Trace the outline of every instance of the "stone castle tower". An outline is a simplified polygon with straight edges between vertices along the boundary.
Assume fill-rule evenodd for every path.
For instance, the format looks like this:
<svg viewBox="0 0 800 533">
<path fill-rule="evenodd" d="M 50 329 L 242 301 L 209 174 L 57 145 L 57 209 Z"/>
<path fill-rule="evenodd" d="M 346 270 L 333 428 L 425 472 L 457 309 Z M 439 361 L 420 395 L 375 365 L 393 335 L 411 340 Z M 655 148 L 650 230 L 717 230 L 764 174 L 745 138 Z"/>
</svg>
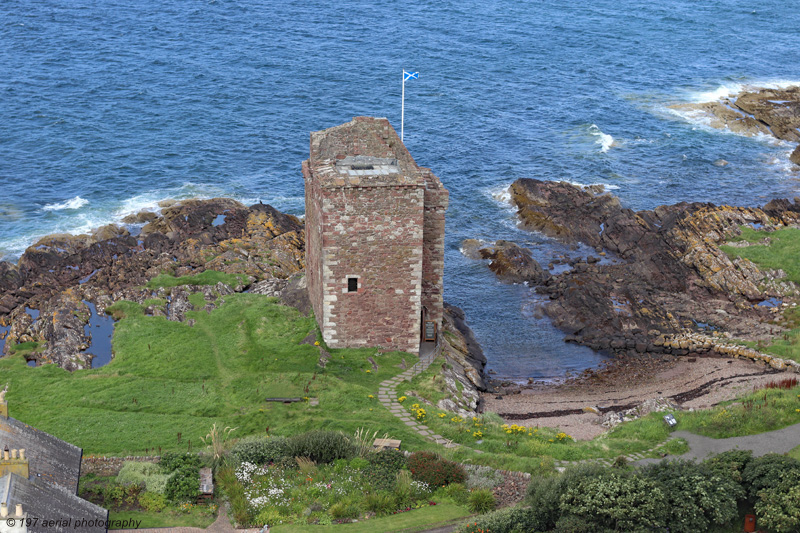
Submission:
<svg viewBox="0 0 800 533">
<path fill-rule="evenodd" d="M 424 330 L 428 337 L 440 328 L 443 314 L 442 283 L 444 260 L 445 215 L 449 194 L 432 171 L 417 165 L 386 118 L 356 117 L 351 122 L 311 134 L 310 157 L 302 165 L 305 187 L 306 221 L 306 266 L 309 296 L 324 339 L 331 348 L 375 346 L 418 353 Z"/>
</svg>

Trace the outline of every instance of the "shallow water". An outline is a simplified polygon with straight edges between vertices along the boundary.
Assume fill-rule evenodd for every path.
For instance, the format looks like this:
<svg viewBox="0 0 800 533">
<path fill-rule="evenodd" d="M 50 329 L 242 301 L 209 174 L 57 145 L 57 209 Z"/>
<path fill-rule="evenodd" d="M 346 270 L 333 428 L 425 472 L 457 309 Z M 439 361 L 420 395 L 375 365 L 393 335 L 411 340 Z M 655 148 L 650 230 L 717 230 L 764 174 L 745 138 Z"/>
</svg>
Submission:
<svg viewBox="0 0 800 533">
<path fill-rule="evenodd" d="M 631 208 L 645 208 L 685 200 L 755 205 L 775 196 L 796 196 L 799 182 L 787 162 L 791 146 L 764 138 L 747 138 L 716 130 L 668 108 L 671 103 L 715 100 L 749 83 L 797 81 L 800 68 L 799 11 L 785 1 L 628 2 L 623 10 L 611 0 L 580 4 L 557 2 L 416 1 L 399 3 L 248 0 L 169 0 L 158 5 L 142 1 L 71 2 L 6 0 L 0 4 L 0 255 L 13 260 L 40 236 L 54 232 L 82 233 L 168 198 L 231 196 L 247 203 L 265 202 L 297 215 L 303 212 L 303 185 L 299 167 L 308 154 L 309 132 L 342 123 L 357 115 L 387 116 L 399 130 L 402 68 L 418 70 L 421 77 L 406 84 L 405 141 L 418 163 L 432 168 L 450 190 L 445 280 L 445 300 L 463 307 L 495 370 L 505 375 L 552 377 L 596 363 L 599 356 L 561 342 L 563 336 L 525 311 L 531 306 L 526 287 L 499 285 L 483 264 L 466 259 L 457 251 L 463 238 L 506 239 L 531 242 L 537 257 L 547 260 L 553 246 L 541 237 L 517 231 L 512 214 L 492 196 L 518 177 L 606 184 Z"/>
<path fill-rule="evenodd" d="M 98 368 L 104 366 L 110 362 L 112 358 L 112 339 L 114 331 L 114 321 L 110 315 L 100 315 L 93 303 L 86 301 L 82 301 L 90 309 L 91 315 L 89 322 L 84 327 L 84 334 L 91 337 L 91 342 L 89 347 L 81 353 L 90 353 L 95 356 L 92 360 L 91 364 L 91 368 Z"/>
</svg>

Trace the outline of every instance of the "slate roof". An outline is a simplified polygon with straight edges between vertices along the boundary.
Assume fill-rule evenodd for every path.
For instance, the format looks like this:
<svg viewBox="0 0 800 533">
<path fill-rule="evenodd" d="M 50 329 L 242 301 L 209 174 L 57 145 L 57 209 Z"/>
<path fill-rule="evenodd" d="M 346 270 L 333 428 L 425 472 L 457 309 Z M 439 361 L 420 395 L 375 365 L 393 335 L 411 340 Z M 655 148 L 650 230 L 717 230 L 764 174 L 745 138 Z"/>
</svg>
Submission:
<svg viewBox="0 0 800 533">
<path fill-rule="evenodd" d="M 12 511 L 18 503 L 23 505 L 23 511 L 30 519 L 39 518 L 29 523 L 28 532 L 33 533 L 58 533 L 62 532 L 105 533 L 108 516 L 108 511 L 77 496 L 62 486 L 51 484 L 37 479 L 29 480 L 12 473 L 0 478 L 0 502 L 6 502 Z M 48 521 L 69 521 L 65 523 L 47 524 Z M 76 527 L 77 521 L 84 521 L 81 526 Z"/>
<path fill-rule="evenodd" d="M 0 450 L 3 450 L 7 445 L 9 449 L 25 449 L 28 462 L 30 478 L 43 481 L 60 486 L 74 495 L 77 494 L 82 454 L 82 449 L 59 439 L 13 418 L 0 418 Z"/>
</svg>

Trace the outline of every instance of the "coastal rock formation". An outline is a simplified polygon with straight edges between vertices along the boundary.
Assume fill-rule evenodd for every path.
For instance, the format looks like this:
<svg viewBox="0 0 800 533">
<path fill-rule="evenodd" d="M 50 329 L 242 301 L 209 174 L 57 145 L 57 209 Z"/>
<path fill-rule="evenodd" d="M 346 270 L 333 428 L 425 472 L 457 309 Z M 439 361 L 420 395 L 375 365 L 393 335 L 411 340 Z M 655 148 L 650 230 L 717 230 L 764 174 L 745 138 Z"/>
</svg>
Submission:
<svg viewBox="0 0 800 533">
<path fill-rule="evenodd" d="M 726 128 L 733 132 L 750 136 L 761 134 L 771 135 L 779 139 L 792 142 L 800 142 L 800 87 L 791 87 L 783 89 L 771 89 L 751 87 L 734 96 L 715 102 L 676 104 L 670 107 L 678 110 L 687 111 L 707 117 L 712 127 L 722 129 Z"/>
<path fill-rule="evenodd" d="M 442 339 L 442 354 L 446 362 L 445 366 L 442 370 L 442 376 L 450 398 L 442 401 L 438 408 L 456 412 L 475 412 L 481 409 L 479 393 L 488 390 L 484 378 L 484 368 L 487 362 L 486 358 L 472 331 L 466 323 L 464 311 L 457 307 L 444 302 L 443 332 Z"/>
<path fill-rule="evenodd" d="M 197 274 L 207 270 L 243 275 L 249 282 L 277 278 L 286 279 L 304 269 L 304 230 L 301 220 L 261 204 L 247 207 L 231 199 L 175 201 L 165 205 L 161 213 L 142 212 L 125 220 L 130 226 L 107 225 L 85 235 L 56 234 L 47 236 L 28 248 L 16 265 L 0 261 L 0 326 L 11 326 L 4 347 L 5 355 L 18 343 L 37 343 L 30 357 L 41 363 L 54 363 L 69 370 L 89 367 L 92 355 L 82 353 L 91 342 L 82 331 L 91 314 L 85 302 L 93 303 L 101 314 L 113 303 L 124 299 L 141 303 L 155 297 L 171 299 L 168 309 L 151 306 L 150 313 L 165 315 L 174 320 L 184 320 L 186 311 L 193 308 L 187 297 L 203 291 L 206 311 L 212 309 L 216 299 L 225 293 L 244 290 L 245 285 L 190 288 L 182 287 L 154 292 L 141 287 L 163 272 L 177 276 Z M 35 321 L 26 309 L 39 311 L 39 319 Z"/>
<path fill-rule="evenodd" d="M 499 240 L 491 247 L 483 248 L 478 251 L 482 259 L 490 259 L 489 267 L 501 280 L 514 283 L 527 282 L 539 284 L 549 279 L 550 274 L 541 267 L 536 260 L 532 258 L 530 251 L 512 242 Z"/>
<path fill-rule="evenodd" d="M 572 269 L 542 281 L 536 291 L 550 297 L 544 311 L 567 335 L 567 341 L 621 354 L 689 353 L 685 347 L 667 351 L 664 344 L 656 342 L 662 335 L 672 335 L 704 327 L 724 330 L 737 337 L 755 340 L 772 338 L 780 328 L 768 322 L 770 310 L 753 304 L 770 297 L 779 297 L 797 290 L 794 284 L 775 278 L 774 273 L 762 272 L 749 260 L 729 258 L 718 246 L 738 234 L 740 226 L 750 224 L 768 227 L 796 224 L 800 219 L 800 203 L 776 199 L 760 209 L 723 206 L 701 203 L 684 203 L 636 212 L 622 207 L 616 197 L 565 183 L 520 179 L 511 185 L 511 196 L 525 227 L 545 233 L 567 243 L 584 243 L 616 259 L 611 265 L 589 261 L 576 263 Z"/>
</svg>

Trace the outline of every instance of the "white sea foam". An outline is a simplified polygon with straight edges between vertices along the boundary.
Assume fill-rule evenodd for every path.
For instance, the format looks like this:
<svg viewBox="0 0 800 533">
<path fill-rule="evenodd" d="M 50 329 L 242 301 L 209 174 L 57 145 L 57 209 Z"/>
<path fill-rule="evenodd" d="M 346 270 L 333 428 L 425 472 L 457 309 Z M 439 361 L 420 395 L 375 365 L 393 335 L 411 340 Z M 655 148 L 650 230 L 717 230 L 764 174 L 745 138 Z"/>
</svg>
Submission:
<svg viewBox="0 0 800 533">
<path fill-rule="evenodd" d="M 596 182 L 588 184 L 573 181 L 565 180 L 561 180 L 576 186 L 581 187 L 602 186 L 606 190 L 617 190 L 621 187 L 616 185 L 600 182 Z"/>
<path fill-rule="evenodd" d="M 699 103 L 716 102 L 736 95 L 744 91 L 756 88 L 779 89 L 783 89 L 794 86 L 800 86 L 800 81 L 796 80 L 753 80 L 745 83 L 733 82 L 723 82 L 715 89 L 703 91 L 687 91 L 687 96 L 686 101 L 694 103 Z"/>
<path fill-rule="evenodd" d="M 49 204 L 42 207 L 42 210 L 47 211 L 58 211 L 68 209 L 78 209 L 90 203 L 89 201 L 79 196 L 75 196 L 75 197 L 60 203 Z"/>
<path fill-rule="evenodd" d="M 489 188 L 485 191 L 492 199 L 505 208 L 509 208 L 513 207 L 511 202 L 510 183 Z"/>
<path fill-rule="evenodd" d="M 595 141 L 596 144 L 600 145 L 601 149 L 599 150 L 603 153 L 606 153 L 609 149 L 616 145 L 614 138 L 610 135 L 603 132 L 600 129 L 596 124 L 592 124 L 589 128 L 589 133 L 597 138 Z"/>
</svg>

